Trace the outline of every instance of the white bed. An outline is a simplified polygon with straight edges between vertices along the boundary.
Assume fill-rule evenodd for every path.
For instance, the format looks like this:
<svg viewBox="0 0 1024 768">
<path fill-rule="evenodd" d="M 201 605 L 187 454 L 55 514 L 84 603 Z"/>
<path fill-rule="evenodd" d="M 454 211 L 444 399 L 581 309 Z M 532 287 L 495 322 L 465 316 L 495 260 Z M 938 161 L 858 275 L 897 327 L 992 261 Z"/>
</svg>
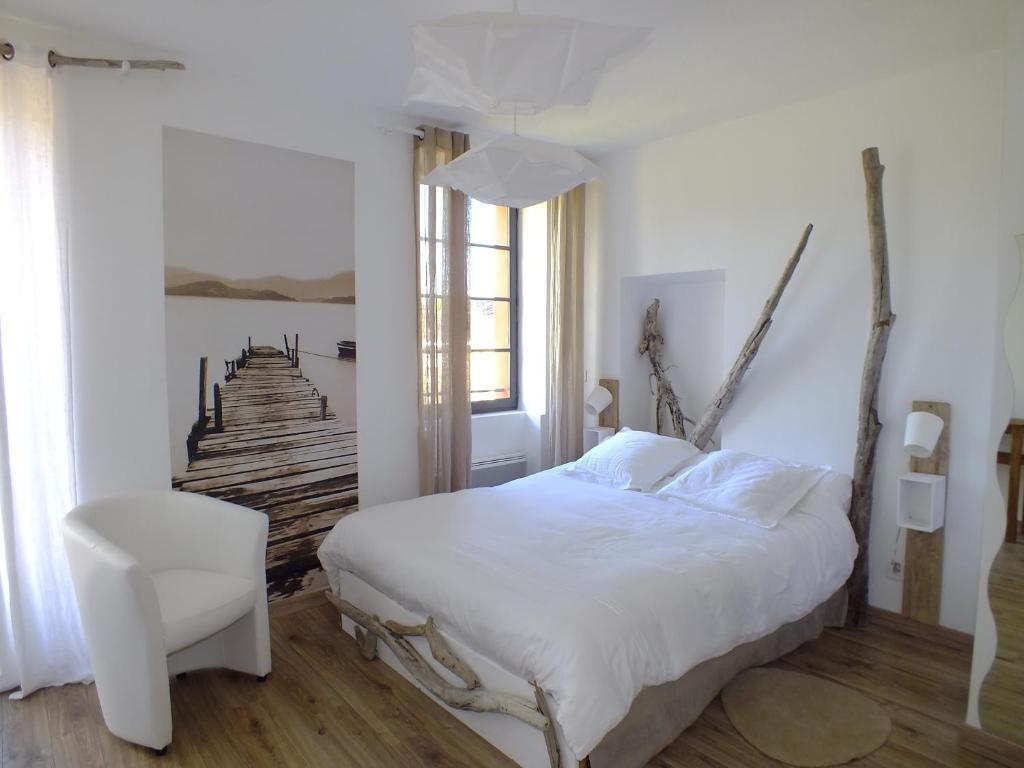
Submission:
<svg viewBox="0 0 1024 768">
<path fill-rule="evenodd" d="M 589 756 L 626 715 L 641 691 L 677 680 L 699 666 L 809 616 L 841 589 L 851 571 L 857 548 L 843 501 L 834 493 L 810 493 L 773 528 L 764 528 L 700 509 L 680 500 L 605 487 L 556 468 L 503 486 L 421 498 L 362 510 L 343 519 L 324 541 L 319 553 L 335 594 L 383 618 L 410 623 L 430 617 L 460 655 L 464 654 L 487 687 L 526 696 L 535 680 L 546 694 L 565 766 Z M 542 741 L 530 727 L 499 714 L 458 713 L 467 723 L 524 766 L 548 765 Z"/>
</svg>

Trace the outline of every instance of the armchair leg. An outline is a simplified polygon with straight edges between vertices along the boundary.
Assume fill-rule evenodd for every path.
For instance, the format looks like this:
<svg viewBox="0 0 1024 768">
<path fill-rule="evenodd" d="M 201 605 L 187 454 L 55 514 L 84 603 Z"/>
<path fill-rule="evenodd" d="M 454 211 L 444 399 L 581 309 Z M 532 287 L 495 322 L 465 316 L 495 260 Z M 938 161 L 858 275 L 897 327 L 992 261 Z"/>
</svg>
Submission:
<svg viewBox="0 0 1024 768">
<path fill-rule="evenodd" d="M 263 683 L 267 681 L 268 675 L 261 675 L 263 676 L 259 676 L 256 678 L 258 682 Z"/>
<path fill-rule="evenodd" d="M 181 672 L 176 675 L 176 679 L 181 680 L 186 678 L 188 673 L 186 672 Z"/>
<path fill-rule="evenodd" d="M 168 747 L 166 745 L 159 749 L 151 749 L 155 756 L 164 756 L 167 752 Z"/>
</svg>

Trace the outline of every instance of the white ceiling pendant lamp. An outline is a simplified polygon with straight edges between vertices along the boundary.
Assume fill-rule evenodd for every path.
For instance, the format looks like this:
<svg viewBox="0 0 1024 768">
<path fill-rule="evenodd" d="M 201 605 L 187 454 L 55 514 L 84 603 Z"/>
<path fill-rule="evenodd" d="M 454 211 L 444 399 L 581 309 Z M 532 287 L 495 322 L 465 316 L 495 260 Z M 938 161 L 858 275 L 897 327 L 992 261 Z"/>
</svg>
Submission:
<svg viewBox="0 0 1024 768">
<path fill-rule="evenodd" d="M 445 165 L 437 167 L 423 179 L 423 183 L 438 186 L 448 186 L 462 191 L 474 199 L 490 204 L 521 208 L 545 201 L 599 176 L 600 168 L 570 147 L 533 140 L 516 135 L 500 136 L 472 149 Z"/>
<path fill-rule="evenodd" d="M 607 62 L 612 58 L 645 45 L 651 33 L 648 29 L 603 25 L 557 16 L 523 15 L 516 13 L 478 13 L 452 16 L 415 25 L 413 30 L 414 66 L 405 101 L 472 109 L 483 114 L 533 114 L 560 104 L 580 105 L 588 103 Z"/>
</svg>

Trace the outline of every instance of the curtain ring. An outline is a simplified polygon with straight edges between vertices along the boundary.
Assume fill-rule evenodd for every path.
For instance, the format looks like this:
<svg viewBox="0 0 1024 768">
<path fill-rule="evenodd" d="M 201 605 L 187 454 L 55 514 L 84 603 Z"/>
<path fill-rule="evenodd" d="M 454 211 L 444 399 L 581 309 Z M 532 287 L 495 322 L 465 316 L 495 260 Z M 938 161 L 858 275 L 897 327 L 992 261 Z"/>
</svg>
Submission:
<svg viewBox="0 0 1024 768">
<path fill-rule="evenodd" d="M 14 59 L 15 55 L 15 48 L 13 44 L 6 40 L 4 41 L 0 41 L 0 57 L 6 61 L 10 61 Z"/>
</svg>

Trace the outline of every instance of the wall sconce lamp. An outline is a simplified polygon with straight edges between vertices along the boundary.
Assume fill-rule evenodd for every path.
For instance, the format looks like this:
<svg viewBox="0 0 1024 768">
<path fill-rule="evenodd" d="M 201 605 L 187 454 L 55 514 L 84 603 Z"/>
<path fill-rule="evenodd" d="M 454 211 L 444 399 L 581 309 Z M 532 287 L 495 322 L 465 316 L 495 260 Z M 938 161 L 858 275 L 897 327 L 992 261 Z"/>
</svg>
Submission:
<svg viewBox="0 0 1024 768">
<path fill-rule="evenodd" d="M 909 414 L 906 421 L 904 440 L 904 450 L 911 456 L 917 458 L 927 458 L 932 456 L 945 425 L 944 420 L 940 417 L 932 413 L 924 411 L 914 411 Z"/>
<path fill-rule="evenodd" d="M 613 398 L 612 394 L 607 388 L 599 385 L 592 390 L 585 402 L 585 411 L 592 416 L 598 416 L 612 404 Z"/>
<path fill-rule="evenodd" d="M 599 379 L 599 385 L 594 388 L 587 397 L 584 403 L 584 409 L 586 414 L 597 418 L 597 425 L 584 427 L 584 451 L 589 450 L 615 434 L 619 426 L 618 393 L 618 379 Z"/>
</svg>

